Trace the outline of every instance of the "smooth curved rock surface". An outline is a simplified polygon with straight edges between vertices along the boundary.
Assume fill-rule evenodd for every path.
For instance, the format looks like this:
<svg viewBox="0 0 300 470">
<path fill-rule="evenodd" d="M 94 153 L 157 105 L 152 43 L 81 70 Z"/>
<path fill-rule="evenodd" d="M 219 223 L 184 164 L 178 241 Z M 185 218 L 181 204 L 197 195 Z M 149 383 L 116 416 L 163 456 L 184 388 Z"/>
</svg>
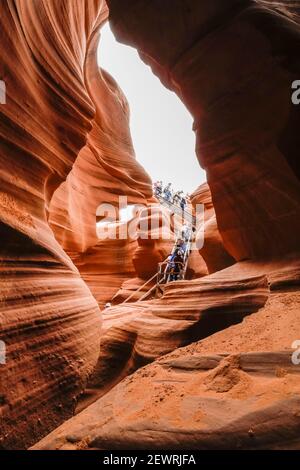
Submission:
<svg viewBox="0 0 300 470">
<path fill-rule="evenodd" d="M 99 352 L 101 318 L 98 306 L 75 266 L 54 237 L 47 221 L 49 206 L 54 191 L 69 173 L 80 149 L 84 146 L 96 109 L 85 85 L 85 57 L 90 41 L 107 15 L 107 8 L 103 0 L 85 1 L 75 5 L 71 2 L 35 0 L 31 2 L 4 0 L 1 4 L 1 53 L 0 76 L 6 82 L 7 103 L 0 106 L 0 134 L 1 138 L 0 157 L 0 227 L 2 243 L 0 250 L 1 263 L 0 268 L 1 295 L 0 320 L 1 326 L 0 339 L 6 343 L 6 364 L 1 364 L 0 411 L 0 447 L 18 449 L 30 445 L 73 414 L 78 396 L 85 387 L 87 378 L 96 363 Z"/>
<path fill-rule="evenodd" d="M 88 249 L 84 253 L 70 252 L 69 254 L 79 271 L 82 278 L 86 283 L 101 309 L 103 308 L 106 303 L 111 301 L 125 281 L 129 280 L 136 276 L 135 270 L 132 259 L 137 249 L 137 244 L 136 240 L 123 240 L 118 239 L 114 240 L 103 241 L 99 240 L 98 243 Z"/>
<path fill-rule="evenodd" d="M 244 319 L 242 323 L 185 348 L 179 349 L 147 366 L 128 377 L 102 398 L 75 417 L 65 423 L 35 446 L 35 450 L 58 449 L 196 449 L 300 449 L 299 433 L 300 417 L 299 413 L 300 369 L 291 362 L 291 344 L 300 327 L 299 311 L 300 298 L 298 293 L 273 294 L 266 305 L 258 312 Z"/>
<path fill-rule="evenodd" d="M 197 189 L 191 196 L 191 200 L 194 207 L 198 204 L 203 204 L 204 208 L 204 224 L 200 226 L 196 235 L 196 239 L 203 239 L 203 246 L 199 251 L 206 264 L 208 271 L 210 274 L 221 270 L 232 265 L 236 262 L 233 257 L 229 255 L 224 246 L 223 241 L 218 228 L 215 211 L 213 206 L 211 194 L 208 184 L 206 182 L 197 188 Z"/>
<path fill-rule="evenodd" d="M 78 413 L 84 408 L 84 404 L 89 404 L 106 393 L 125 377 L 146 364 L 180 347 L 211 335 L 223 329 L 226 338 L 228 326 L 241 322 L 244 317 L 255 312 L 264 306 L 274 292 L 279 291 L 299 290 L 300 278 L 300 267 L 298 259 L 288 258 L 267 263 L 248 262 L 240 263 L 201 279 L 171 283 L 165 287 L 164 294 L 160 299 L 119 305 L 105 310 L 100 356 L 96 367 L 88 385 L 87 395 L 77 409 Z M 295 340 L 299 321 L 294 324 L 288 323 Z M 249 341 L 253 342 L 255 338 L 249 337 Z M 250 347 L 246 341 L 245 348 Z M 243 342 L 240 349 L 243 350 Z"/>
<path fill-rule="evenodd" d="M 104 310 L 100 357 L 89 384 L 94 390 L 94 397 L 98 397 L 104 394 L 124 377 L 140 367 L 177 348 L 208 336 L 233 324 L 238 323 L 247 315 L 256 311 L 264 305 L 268 299 L 273 277 L 277 278 L 278 273 L 283 276 L 281 280 L 282 284 L 290 284 L 299 282 L 299 267 L 297 263 L 283 275 L 281 270 L 283 263 L 279 263 L 277 267 L 262 265 L 242 264 L 231 267 L 209 276 L 190 281 L 177 281 L 166 286 L 162 298 L 154 300 L 123 304 Z"/>
<path fill-rule="evenodd" d="M 119 212 L 120 196 L 126 196 L 125 204 L 131 205 L 140 204 L 147 205 L 148 199 L 152 198 L 152 186 L 150 178 L 135 158 L 129 127 L 129 108 L 126 98 L 115 81 L 105 70 L 98 69 L 97 58 L 98 35 L 92 39 L 86 59 L 85 80 L 87 90 L 95 106 L 95 116 L 92 122 L 92 129 L 88 136 L 87 142 L 80 152 L 66 180 L 56 189 L 49 206 L 49 223 L 59 243 L 70 256 L 101 307 L 115 295 L 124 281 L 133 276 L 135 272 L 131 260 L 136 247 L 132 239 L 98 239 L 96 227 L 97 214 L 101 205 L 110 205 L 115 208 L 115 215 L 118 220 Z M 104 215 L 104 207 L 101 214 Z"/>
<path fill-rule="evenodd" d="M 140 211 L 137 223 L 137 239 L 138 247 L 133 258 L 133 262 L 137 275 L 142 279 L 147 280 L 154 275 L 157 271 L 159 263 L 165 261 L 167 257 L 172 251 L 175 239 L 174 232 L 174 222 L 173 217 L 168 210 L 161 206 L 152 203 L 149 207 Z"/>
<path fill-rule="evenodd" d="M 300 36 L 298 23 L 264 6 L 275 2 L 255 2 L 251 0 L 206 1 L 107 0 L 113 27 L 119 39 L 133 45 L 165 85 L 177 93 L 194 117 L 198 159 L 207 172 L 218 229 L 226 251 L 238 263 L 203 279 L 169 285 L 161 299 L 107 310 L 99 356 L 100 312 L 96 301 L 75 267 L 76 263 L 101 306 L 106 299 L 98 285 L 102 251 L 96 235 L 96 209 L 101 202 L 115 202 L 124 190 L 132 204 L 151 201 L 151 182 L 135 158 L 128 128 L 128 105 L 120 89 L 107 72 L 98 69 L 95 58 L 99 28 L 109 15 L 104 0 L 32 0 L 4 0 L 1 4 L 1 77 L 7 84 L 7 104 L 0 107 L 1 122 L 0 175 L 0 229 L 6 244 L 0 247 L 1 303 L 1 339 L 7 343 L 7 363 L 1 366 L 1 448 L 26 448 L 71 415 L 89 374 L 97 364 L 92 378 L 101 396 L 128 374 L 168 352 L 194 341 L 205 347 L 216 339 L 212 353 L 214 359 L 231 352 L 212 369 L 199 374 L 197 366 L 181 388 L 171 386 L 178 369 L 167 372 L 163 363 L 154 363 L 119 384 L 102 399 L 49 436 L 37 448 L 116 447 L 155 447 L 161 438 L 165 448 L 178 447 L 213 448 L 217 446 L 249 448 L 299 446 L 299 377 L 287 367 L 287 355 L 283 356 L 283 370 L 270 377 L 273 361 L 282 361 L 281 348 L 288 349 L 289 336 L 276 336 L 279 331 L 299 332 L 299 297 L 300 174 L 298 161 L 300 108 L 291 104 L 291 82 L 299 77 Z M 128 255 L 138 246 L 132 243 L 121 245 L 121 260 L 113 255 L 115 243 L 105 246 L 107 254 L 102 273 L 113 280 L 116 293 L 123 280 L 135 276 Z M 252 348 L 270 355 L 264 358 L 261 379 L 243 367 L 252 358 L 242 356 Z M 224 329 L 261 308 L 258 330 L 241 325 Z M 259 341 L 268 326 L 275 345 L 259 349 Z M 182 398 L 195 396 L 200 415 L 194 415 L 193 399 L 182 418 Z M 234 344 L 237 336 L 245 340 L 230 351 L 222 349 L 226 340 Z M 64 434 L 70 427 L 79 434 L 70 446 Z M 142 276 L 149 275 L 149 267 L 141 268 L 138 251 L 134 263 Z M 297 1 L 292 3 L 292 18 L 297 19 Z M 180 363 L 190 362 L 188 349 Z M 289 442 L 278 441 L 282 431 Z M 212 416 L 217 416 L 223 427 L 218 427 Z M 111 257 L 111 272 L 104 271 Z M 226 403 L 231 413 L 220 412 Z M 203 342 L 198 340 L 223 330 Z M 216 224 L 209 229 L 216 234 Z"/>
<path fill-rule="evenodd" d="M 299 26 L 293 21 L 258 2 L 247 0 L 185 2 L 174 0 L 170 9 L 170 2 L 132 0 L 125 2 L 108 0 L 111 25 L 118 39 L 137 48 L 141 57 L 159 77 L 163 83 L 178 94 L 194 117 L 194 126 L 197 141 L 196 148 L 199 161 L 206 171 L 219 228 L 226 250 L 237 261 L 248 259 L 271 259 L 281 254 L 299 252 L 300 218 L 300 177 L 298 160 L 300 108 L 291 103 L 291 83 L 299 78 L 300 68 L 298 58 L 300 47 Z"/>
</svg>

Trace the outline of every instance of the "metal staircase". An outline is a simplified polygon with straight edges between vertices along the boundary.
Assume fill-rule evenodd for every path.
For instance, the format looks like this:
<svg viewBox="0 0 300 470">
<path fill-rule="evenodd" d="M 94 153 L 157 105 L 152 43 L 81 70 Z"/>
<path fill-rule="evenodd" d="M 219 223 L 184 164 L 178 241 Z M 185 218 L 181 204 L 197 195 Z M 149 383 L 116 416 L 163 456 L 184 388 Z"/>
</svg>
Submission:
<svg viewBox="0 0 300 470">
<path fill-rule="evenodd" d="M 149 284 L 151 284 L 150 288 L 146 291 L 138 301 L 142 301 L 151 298 L 159 298 L 163 295 L 164 291 L 164 286 L 171 282 L 176 282 L 171 279 L 172 277 L 171 272 L 169 268 L 170 264 L 167 259 L 160 263 L 159 263 L 157 272 L 141 286 L 135 291 L 126 299 L 121 303 L 121 305 L 126 303 L 130 301 L 136 294 L 142 290 Z M 193 233 L 192 225 L 190 225 L 188 237 L 184 240 L 185 244 L 183 262 L 181 263 L 180 270 L 177 280 L 183 280 L 185 279 L 188 266 L 189 256 L 190 256 Z M 179 241 L 182 237 L 178 237 L 175 242 L 173 248 L 172 253 L 173 255 L 178 248 Z"/>
<path fill-rule="evenodd" d="M 166 207 L 173 213 L 183 217 L 183 220 L 185 220 L 187 224 L 191 225 L 193 227 L 197 226 L 196 225 L 196 217 L 190 212 L 186 210 L 184 210 L 177 204 L 172 202 L 165 198 L 161 195 L 155 195 L 155 196 L 162 206 Z"/>
</svg>

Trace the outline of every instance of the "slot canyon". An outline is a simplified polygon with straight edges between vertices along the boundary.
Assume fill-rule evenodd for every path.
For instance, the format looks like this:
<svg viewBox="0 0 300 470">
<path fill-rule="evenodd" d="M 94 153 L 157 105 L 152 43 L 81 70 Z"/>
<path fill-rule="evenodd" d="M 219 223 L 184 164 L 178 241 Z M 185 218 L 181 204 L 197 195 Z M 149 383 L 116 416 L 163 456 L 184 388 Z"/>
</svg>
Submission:
<svg viewBox="0 0 300 470">
<path fill-rule="evenodd" d="M 0 78 L 6 85 L 6 104 L 0 104 L 0 339 L 5 346 L 6 362 L 0 362 L 0 449 L 68 450 L 109 449 L 300 449 L 300 364 L 292 360 L 300 334 L 300 107 L 291 103 L 292 83 L 300 78 L 300 1 L 209 0 L 2 0 L 0 7 Z M 130 133 L 130 103 L 114 78 L 97 63 L 97 52 L 101 45 L 101 29 L 108 21 L 117 40 L 135 48 L 163 86 L 175 93 L 193 116 L 197 159 L 207 175 L 207 182 L 191 189 L 191 205 L 204 204 L 204 221 L 196 236 L 204 235 L 204 244 L 190 256 L 186 279 L 166 284 L 160 297 L 146 298 L 144 285 L 173 247 L 174 216 L 170 214 L 153 195 L 152 180 L 139 162 Z M 129 204 L 145 206 L 136 216 L 136 237 L 100 240 L 97 235 L 98 207 L 105 202 L 117 207 L 119 197 L 126 195 Z M 156 218 L 161 231 L 153 238 L 151 221 Z M 141 227 L 148 227 L 149 237 L 141 237 Z M 169 241 L 162 232 L 171 231 Z"/>
</svg>

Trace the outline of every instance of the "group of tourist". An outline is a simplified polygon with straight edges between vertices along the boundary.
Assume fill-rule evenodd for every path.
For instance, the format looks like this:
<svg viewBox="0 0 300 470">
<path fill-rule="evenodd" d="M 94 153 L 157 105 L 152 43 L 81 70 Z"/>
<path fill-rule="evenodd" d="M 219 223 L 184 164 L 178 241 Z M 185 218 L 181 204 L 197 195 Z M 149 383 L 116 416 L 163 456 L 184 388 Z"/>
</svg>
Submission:
<svg viewBox="0 0 300 470">
<path fill-rule="evenodd" d="M 188 255 L 187 250 L 189 250 L 188 245 L 191 235 L 191 231 L 192 229 L 186 224 L 182 226 L 181 233 L 181 238 L 178 239 L 175 247 L 172 253 L 168 256 L 167 260 L 167 264 L 165 272 L 165 280 L 173 281 L 177 281 L 179 278 L 181 273 L 184 268 L 184 264 L 185 260 Z"/>
<path fill-rule="evenodd" d="M 168 202 L 178 205 L 184 211 L 189 201 L 189 196 L 188 194 L 184 195 L 184 191 L 177 191 L 173 190 L 171 182 L 165 186 L 162 181 L 158 181 L 154 183 L 154 194 L 156 197 L 165 199 Z"/>
<path fill-rule="evenodd" d="M 177 241 L 176 245 L 172 253 L 168 257 L 166 267 L 164 274 L 165 282 L 178 280 L 183 270 L 188 248 L 188 243 L 190 239 L 193 228 L 185 224 L 181 229 L 181 236 Z M 169 203 L 178 205 L 183 211 L 185 210 L 187 205 L 190 201 L 189 194 L 184 195 L 184 191 L 174 191 L 171 183 L 164 185 L 162 181 L 156 181 L 153 186 L 154 195 L 159 199 L 163 199 Z"/>
</svg>

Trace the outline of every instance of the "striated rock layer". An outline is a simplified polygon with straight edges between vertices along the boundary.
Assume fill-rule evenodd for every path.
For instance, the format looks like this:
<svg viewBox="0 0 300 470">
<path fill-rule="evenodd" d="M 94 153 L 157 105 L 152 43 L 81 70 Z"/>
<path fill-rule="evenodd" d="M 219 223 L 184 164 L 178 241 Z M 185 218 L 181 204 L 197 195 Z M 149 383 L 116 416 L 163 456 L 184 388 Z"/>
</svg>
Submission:
<svg viewBox="0 0 300 470">
<path fill-rule="evenodd" d="M 165 286 L 163 298 L 155 300 L 124 304 L 105 310 L 103 321 L 100 356 L 96 367 L 89 385 L 96 390 L 95 397 L 100 396 L 124 377 L 138 368 L 179 347 L 207 336 L 219 330 L 239 322 L 247 315 L 256 311 L 265 304 L 269 295 L 269 284 L 265 267 L 261 266 L 261 271 L 255 266 L 250 265 L 230 268 L 194 281 L 178 281 Z M 288 273 L 286 279 L 294 274 Z"/>
<path fill-rule="evenodd" d="M 196 240 L 198 240 L 201 246 L 200 253 L 206 264 L 209 273 L 217 272 L 235 263 L 234 258 L 228 253 L 224 247 L 222 239 L 218 228 L 215 211 L 213 206 L 211 194 L 208 184 L 206 182 L 197 188 L 197 189 L 191 196 L 191 200 L 194 207 L 198 204 L 202 204 L 204 208 L 204 224 L 200 226 L 196 235 Z"/>
<path fill-rule="evenodd" d="M 273 3 L 248 0 L 209 1 L 107 0 L 112 24 L 118 38 L 136 47 L 142 58 L 167 87 L 176 92 L 194 116 L 198 159 L 206 171 L 216 216 L 208 220 L 208 242 L 202 253 L 209 271 L 215 273 L 195 281 L 170 284 L 161 299 L 116 307 L 106 311 L 99 357 L 100 317 L 97 302 L 80 276 L 75 264 L 101 304 L 108 298 L 100 292 L 99 276 L 103 273 L 104 285 L 113 277 L 117 291 L 125 277 L 134 277 L 133 266 L 142 279 L 151 274 L 158 259 L 165 254 L 159 245 L 124 241 L 119 252 L 114 241 L 102 245 L 96 235 L 97 208 L 102 202 L 117 205 L 119 195 L 125 192 L 131 205 L 151 201 L 151 181 L 136 161 L 128 131 L 128 105 L 116 82 L 104 71 L 98 70 L 95 57 L 99 28 L 109 14 L 103 0 L 32 0 L 4 0 L 1 5 L 1 78 L 7 83 L 7 105 L 1 106 L 0 191 L 0 229 L 6 242 L 0 247 L 1 305 L 1 339 L 7 344 L 7 363 L 1 366 L 1 448 L 16 448 L 28 446 L 72 414 L 78 396 L 95 365 L 92 380 L 100 395 L 109 393 L 38 444 L 35 448 L 186 448 L 299 448 L 299 370 L 291 365 L 290 348 L 299 330 L 299 292 L 300 176 L 298 161 L 300 108 L 291 104 L 291 82 L 299 78 L 300 35 L 297 20 L 297 1 L 289 19 L 280 11 L 265 7 Z M 136 369 L 192 341 L 196 344 L 155 362 L 115 385 Z M 132 263 L 128 260 L 135 247 Z"/>
<path fill-rule="evenodd" d="M 173 248 L 175 240 L 174 229 L 174 218 L 169 210 L 150 200 L 148 207 L 139 210 L 133 225 L 136 241 L 136 248 L 133 254 L 132 261 L 137 277 L 125 281 L 119 290 L 112 299 L 114 305 L 121 302 L 130 300 L 132 302 L 138 300 L 152 287 L 156 284 L 157 280 L 156 276 L 159 263 L 163 263 L 171 252 Z"/>
<path fill-rule="evenodd" d="M 0 78 L 6 82 L 7 103 L 0 106 L 0 187 L 0 229 L 2 237 L 0 274 L 1 292 L 0 315 L 0 338 L 6 344 L 6 364 L 1 365 L 0 410 L 0 448 L 22 448 L 35 441 L 72 414 L 77 400 L 97 360 L 99 352 L 101 319 L 96 299 L 100 305 L 116 292 L 124 280 L 135 275 L 131 259 L 136 248 L 136 241 L 99 241 L 96 232 L 96 213 L 100 203 L 112 203 L 117 207 L 119 194 L 127 194 L 129 204 L 146 202 L 152 195 L 150 178 L 135 160 L 129 129 L 129 112 L 127 102 L 120 89 L 107 72 L 99 70 L 96 59 L 100 27 L 107 18 L 108 11 L 104 0 L 84 0 L 77 2 L 66 0 L 4 0 L 1 4 L 1 53 Z"/>
<path fill-rule="evenodd" d="M 178 94 L 193 115 L 197 142 L 196 148 L 199 161 L 206 171 L 219 229 L 226 251 L 237 261 L 248 259 L 269 259 L 288 252 L 299 252 L 300 216 L 300 177 L 298 160 L 300 108 L 291 103 L 291 83 L 299 78 L 300 66 L 298 59 L 300 46 L 299 26 L 293 21 L 257 2 L 245 0 L 183 2 L 179 0 L 174 0 L 170 8 L 170 2 L 132 0 L 124 2 L 108 0 L 111 25 L 118 39 L 137 48 L 141 57 L 160 78 L 163 83 Z"/>
<path fill-rule="evenodd" d="M 152 195 L 151 180 L 136 160 L 129 129 L 129 108 L 126 98 L 112 77 L 97 65 L 98 34 L 92 38 L 85 62 L 85 85 L 95 107 L 95 114 L 85 147 L 81 150 L 66 180 L 56 189 L 49 206 L 49 222 L 56 238 L 75 263 L 84 279 L 99 303 L 100 307 L 116 293 L 123 281 L 135 275 L 131 260 L 136 247 L 130 239 L 119 240 L 107 239 L 98 239 L 96 228 L 96 214 L 105 215 L 105 205 L 110 204 L 115 210 L 115 216 L 119 217 L 120 196 L 126 196 L 125 205 L 146 204 Z"/>
<path fill-rule="evenodd" d="M 291 294 L 274 293 L 260 311 L 246 318 L 242 323 L 185 348 L 180 349 L 143 368 L 124 380 L 109 393 L 75 417 L 65 423 L 35 446 L 36 450 L 58 449 L 201 449 L 300 449 L 299 431 L 300 419 L 299 412 L 300 368 L 292 363 L 291 344 L 300 327 L 299 311 L 300 297 L 299 292 Z"/>
<path fill-rule="evenodd" d="M 194 339 L 195 344 L 140 370 L 117 385 L 102 398 L 42 441 L 36 448 L 224 448 L 299 448 L 299 369 L 292 364 L 290 348 L 299 330 L 299 230 L 300 191 L 297 161 L 299 110 L 291 104 L 291 82 L 298 77 L 299 28 L 296 23 L 256 2 L 239 0 L 188 3 L 174 0 L 173 4 L 157 2 L 108 0 L 112 25 L 118 38 L 137 47 L 141 56 L 168 87 L 177 92 L 194 116 L 198 157 L 208 174 L 208 181 L 216 214 L 216 223 L 210 233 L 219 233 L 216 245 L 239 263 L 200 280 L 168 286 L 162 299 L 107 310 L 102 341 L 102 350 L 94 376 L 102 394 L 136 368 Z M 207 245 L 204 252 L 212 272 L 223 257 L 212 258 Z M 243 319 L 250 312 L 249 317 L 241 323 L 199 342 L 200 339 Z"/>
<path fill-rule="evenodd" d="M 155 300 L 124 304 L 105 310 L 99 360 L 89 384 L 90 389 L 90 402 L 101 396 L 126 376 L 140 367 L 177 348 L 211 335 L 220 330 L 226 329 L 231 325 L 241 322 L 245 316 L 257 311 L 265 305 L 273 292 L 299 288 L 300 280 L 300 263 L 292 258 L 267 263 L 249 262 L 238 263 L 214 274 L 192 281 L 178 281 L 165 286 L 163 298 Z M 288 322 L 293 332 L 295 326 Z M 296 323 L 300 328 L 300 320 Z M 296 329 L 294 340 L 297 338 Z"/>
<path fill-rule="evenodd" d="M 95 109 L 85 83 L 86 48 L 107 14 L 106 4 L 101 0 L 86 1 L 75 3 L 68 1 L 36 1 L 6 0 L 1 2 L 1 53 L 0 76 L 6 82 L 7 103 L 0 106 L 0 228 L 2 241 L 0 251 L 0 338 L 6 344 L 6 364 L 0 364 L 0 448 L 25 448 L 73 414 L 76 400 L 96 362 L 99 350 L 101 320 L 98 305 L 72 262 L 55 239 L 47 221 L 47 209 L 54 190 L 70 171 L 79 151 L 85 144 Z"/>
<path fill-rule="evenodd" d="M 195 201 L 203 199 L 207 212 L 205 224 L 207 241 L 201 253 L 206 261 L 210 272 L 219 271 L 214 275 L 189 283 L 178 283 L 167 287 L 162 299 L 118 307 L 107 311 L 102 340 L 102 349 L 93 380 L 101 394 L 138 367 L 186 343 L 197 340 L 242 320 L 245 315 L 256 311 L 266 303 L 274 277 L 283 280 L 277 285 L 287 289 L 294 284 L 294 273 L 298 272 L 299 254 L 299 215 L 300 189 L 296 163 L 292 153 L 294 141 L 283 137 L 287 132 L 291 136 L 299 120 L 290 100 L 290 80 L 296 78 L 295 54 L 291 63 L 291 54 L 297 50 L 298 25 L 251 1 L 233 1 L 220 6 L 219 2 L 212 2 L 209 7 L 201 1 L 191 9 L 179 2 L 173 2 L 172 17 L 170 22 L 168 5 L 132 1 L 125 4 L 111 0 L 109 4 L 111 20 L 118 38 L 137 47 L 143 59 L 149 63 L 165 84 L 177 92 L 195 116 L 195 128 L 199 144 L 197 148 L 199 158 L 208 172 L 209 183 L 216 214 L 215 219 L 208 188 L 203 187 L 195 195 Z M 271 27 L 285 38 L 279 54 L 270 31 Z M 253 260 L 250 264 L 239 263 L 223 271 L 219 270 L 245 258 Z M 268 95 L 265 91 L 266 82 L 272 79 L 272 86 Z M 276 115 L 273 111 L 276 107 L 287 111 Z M 164 31 L 163 46 L 157 31 Z M 289 49 L 292 39 L 296 41 L 295 49 Z M 239 65 L 241 71 L 238 77 L 234 65 Z M 266 95 L 262 106 L 261 94 Z M 294 231 L 285 229 L 291 224 Z M 222 20 L 225 27 L 219 28 Z"/>
</svg>

